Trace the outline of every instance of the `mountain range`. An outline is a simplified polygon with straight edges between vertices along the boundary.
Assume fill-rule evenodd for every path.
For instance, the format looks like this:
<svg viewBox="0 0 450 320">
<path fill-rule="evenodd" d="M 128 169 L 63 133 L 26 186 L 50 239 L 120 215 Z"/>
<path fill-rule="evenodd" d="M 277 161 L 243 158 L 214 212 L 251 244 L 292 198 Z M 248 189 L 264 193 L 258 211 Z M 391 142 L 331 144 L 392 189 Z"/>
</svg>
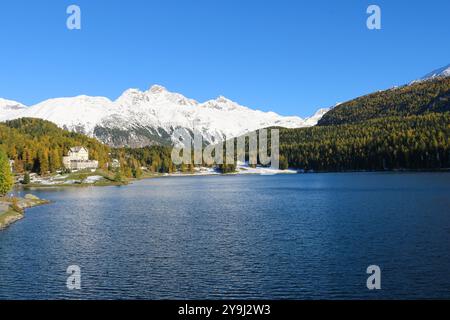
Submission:
<svg viewBox="0 0 450 320">
<path fill-rule="evenodd" d="M 20 118 L 37 118 L 50 121 L 65 129 L 93 137 L 111 146 L 119 147 L 123 146 L 136 147 L 151 145 L 170 145 L 174 140 L 173 133 L 175 129 L 181 128 L 191 133 L 195 130 L 201 132 L 206 143 L 212 143 L 221 139 L 236 137 L 255 130 L 267 127 L 299 128 L 314 126 L 329 109 L 320 109 L 312 117 L 304 119 L 295 116 L 289 117 L 282 116 L 272 112 L 263 112 L 245 107 L 222 96 L 212 100 L 201 103 L 177 93 L 171 92 L 159 85 L 155 85 L 145 92 L 137 89 L 126 90 L 117 100 L 113 101 L 104 97 L 80 96 L 75 97 L 50 99 L 29 107 L 15 101 L 0 99 L 0 122 Z"/>
<path fill-rule="evenodd" d="M 221 139 L 236 137 L 252 131 L 268 127 L 299 128 L 315 126 L 319 121 L 326 122 L 323 118 L 332 108 L 319 109 L 313 116 L 305 119 L 295 116 L 287 117 L 271 112 L 264 112 L 248 108 L 221 96 L 215 99 L 204 102 L 197 102 L 178 93 L 171 92 L 159 85 L 154 85 L 148 90 L 128 89 L 117 99 L 113 101 L 105 97 L 82 96 L 50 99 L 32 106 L 27 106 L 15 101 L 0 99 L 0 122 L 21 118 L 36 118 L 50 121 L 64 129 L 94 137 L 102 142 L 115 147 L 139 147 L 153 145 L 171 145 L 175 140 L 173 134 L 176 129 L 183 129 L 191 134 L 196 131 L 201 133 L 206 143 L 213 143 Z M 450 65 L 433 71 L 420 79 L 413 81 L 410 85 L 450 76 Z"/>
</svg>

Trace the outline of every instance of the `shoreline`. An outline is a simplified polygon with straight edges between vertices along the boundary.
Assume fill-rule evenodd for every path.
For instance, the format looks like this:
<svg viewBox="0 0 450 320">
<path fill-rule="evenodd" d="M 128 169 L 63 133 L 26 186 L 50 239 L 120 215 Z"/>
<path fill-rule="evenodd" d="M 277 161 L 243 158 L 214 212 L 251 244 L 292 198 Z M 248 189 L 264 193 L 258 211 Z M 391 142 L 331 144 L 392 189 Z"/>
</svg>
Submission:
<svg viewBox="0 0 450 320">
<path fill-rule="evenodd" d="M 5 211 L 7 212 L 0 213 L 0 233 L 3 229 L 4 230 L 14 223 L 24 218 L 24 214 L 22 214 L 11 209 L 12 210 Z"/>
<path fill-rule="evenodd" d="M 207 177 L 214 176 L 253 176 L 258 175 L 263 176 L 286 175 L 305 175 L 309 174 L 354 173 L 435 173 L 450 172 L 450 168 L 445 168 L 441 169 L 406 169 L 384 170 L 365 170 L 317 171 L 303 171 L 300 169 L 288 169 L 284 172 L 281 170 L 275 170 L 272 172 L 250 172 L 244 172 L 246 171 L 224 173 L 216 172 L 188 173 L 163 173 L 144 175 L 139 178 L 130 178 L 125 181 L 119 182 L 109 180 L 95 183 L 75 183 L 69 184 L 65 183 L 55 184 L 44 184 L 34 183 L 25 185 L 21 184 L 15 184 L 14 189 L 24 190 L 43 189 L 72 188 L 102 187 L 117 186 L 125 186 L 137 181 L 159 178 Z"/>
<path fill-rule="evenodd" d="M 0 202 L 3 208 L 3 211 L 0 211 L 0 231 L 4 230 L 17 221 L 22 220 L 25 216 L 25 210 L 31 208 L 51 203 L 50 201 L 42 199 L 30 194 L 26 194 L 24 198 L 13 198 L 17 200 L 17 204 L 13 203 L 12 198 L 8 199 L 1 199 Z"/>
<path fill-rule="evenodd" d="M 78 183 L 70 184 L 26 184 L 28 185 L 21 184 L 17 184 L 13 187 L 16 189 L 27 190 L 40 189 L 44 189 L 67 188 L 76 188 L 97 187 L 120 186 L 125 186 L 129 184 L 129 181 L 125 182 L 121 182 L 101 183 L 94 183 L 90 184 L 86 183 L 82 183 L 76 184 Z"/>
</svg>

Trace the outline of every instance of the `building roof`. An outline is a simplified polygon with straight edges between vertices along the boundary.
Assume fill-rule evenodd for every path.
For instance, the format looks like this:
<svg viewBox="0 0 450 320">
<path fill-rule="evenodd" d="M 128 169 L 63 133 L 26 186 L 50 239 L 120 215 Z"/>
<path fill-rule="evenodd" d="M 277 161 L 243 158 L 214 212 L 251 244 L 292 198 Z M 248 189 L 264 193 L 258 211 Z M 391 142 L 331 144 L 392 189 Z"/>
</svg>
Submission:
<svg viewBox="0 0 450 320">
<path fill-rule="evenodd" d="M 74 147 L 70 148 L 70 151 L 73 152 L 79 152 L 84 149 L 86 152 L 87 150 L 86 148 L 81 146 L 76 146 L 78 147 Z"/>
</svg>

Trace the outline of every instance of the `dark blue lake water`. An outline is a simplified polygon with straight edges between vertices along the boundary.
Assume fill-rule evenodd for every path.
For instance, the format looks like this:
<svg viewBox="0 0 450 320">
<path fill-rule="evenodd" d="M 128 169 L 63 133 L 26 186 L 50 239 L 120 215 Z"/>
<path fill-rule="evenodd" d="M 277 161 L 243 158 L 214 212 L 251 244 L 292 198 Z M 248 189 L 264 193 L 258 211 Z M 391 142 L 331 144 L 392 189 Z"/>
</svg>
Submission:
<svg viewBox="0 0 450 320">
<path fill-rule="evenodd" d="M 34 191 L 37 196 L 54 201 L 51 205 L 31 209 L 26 212 L 26 218 L 0 233 L 0 299 L 201 299 L 264 298 L 271 299 L 450 298 L 450 173 L 356 173 L 352 174 L 321 174 L 299 175 L 164 178 L 142 181 L 126 187 L 100 187 Z M 382 271 L 380 291 L 369 291 L 366 286 L 368 265 L 379 265 Z M 68 265 L 79 265 L 81 269 L 81 291 L 69 291 L 66 287 Z"/>
</svg>

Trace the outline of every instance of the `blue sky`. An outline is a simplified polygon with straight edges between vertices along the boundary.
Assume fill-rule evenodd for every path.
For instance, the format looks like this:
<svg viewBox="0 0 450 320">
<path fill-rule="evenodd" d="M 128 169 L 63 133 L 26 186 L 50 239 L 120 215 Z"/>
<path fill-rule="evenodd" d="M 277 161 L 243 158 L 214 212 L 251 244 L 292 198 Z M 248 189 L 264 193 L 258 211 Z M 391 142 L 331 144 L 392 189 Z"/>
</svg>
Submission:
<svg viewBox="0 0 450 320">
<path fill-rule="evenodd" d="M 224 95 L 247 106 L 286 115 L 308 116 L 320 107 L 324 107 L 381 89 L 408 82 L 450 62 L 449 22 L 450 0 L 410 1 L 405 0 L 385 1 L 347 0 L 343 1 L 255 0 L 129 0 L 125 1 L 87 0 L 15 0 L 0 2 L 0 97 L 11 99 L 30 105 L 49 98 L 83 94 L 105 96 L 115 99 L 128 87 L 147 89 L 153 84 L 159 84 L 192 98 L 202 101 Z M 366 28 L 366 9 L 371 4 L 378 4 L 382 10 L 382 30 L 372 32 Z M 70 31 L 66 27 L 66 8 L 71 4 L 79 4 L 82 14 L 82 29 Z"/>
</svg>

